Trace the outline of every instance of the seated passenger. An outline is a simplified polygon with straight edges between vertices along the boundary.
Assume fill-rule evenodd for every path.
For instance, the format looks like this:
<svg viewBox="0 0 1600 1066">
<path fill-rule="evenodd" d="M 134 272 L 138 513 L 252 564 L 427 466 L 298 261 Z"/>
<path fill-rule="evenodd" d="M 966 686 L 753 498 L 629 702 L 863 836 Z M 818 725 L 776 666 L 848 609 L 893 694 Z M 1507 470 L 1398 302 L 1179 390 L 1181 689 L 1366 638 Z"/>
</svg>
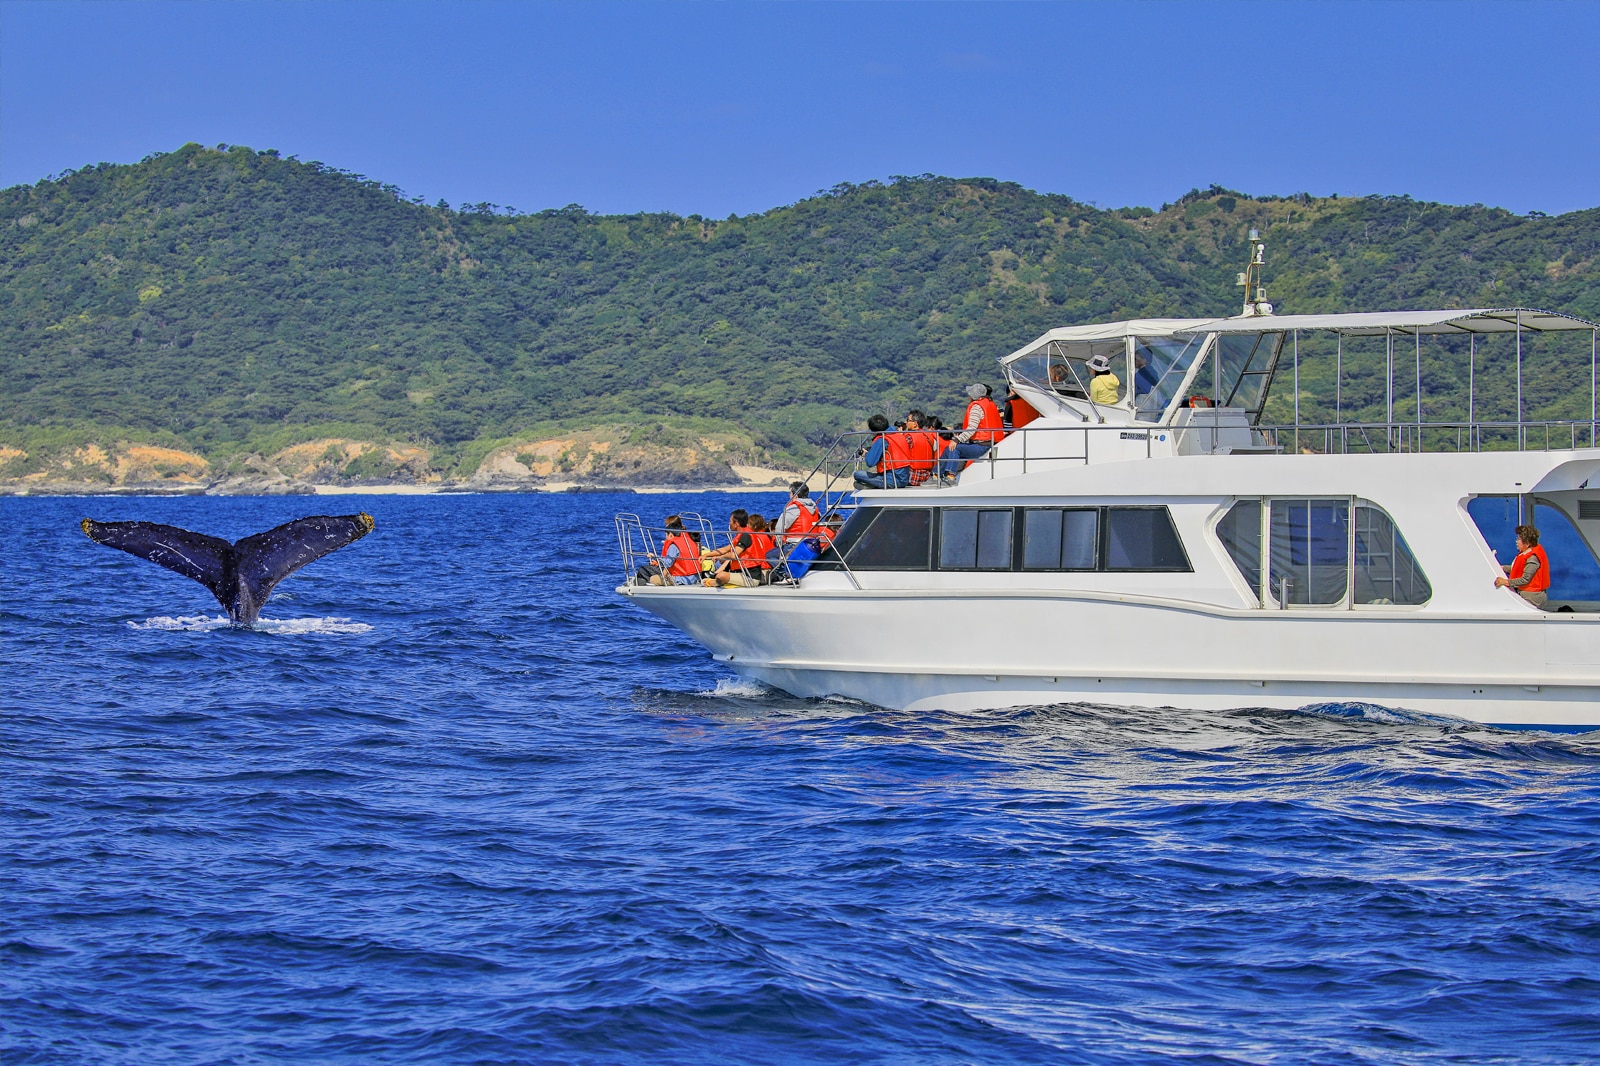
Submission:
<svg viewBox="0 0 1600 1066">
<path fill-rule="evenodd" d="M 698 534 L 683 530 L 681 516 L 672 515 L 663 520 L 667 533 L 660 560 L 652 558 L 652 566 L 641 570 L 641 576 L 646 576 L 651 585 L 664 585 L 663 573 L 675 585 L 693 585 L 698 583 L 701 570 L 699 541 Z M 646 575 L 645 570 L 654 571 Z"/>
<path fill-rule="evenodd" d="M 889 420 L 883 415 L 875 414 L 868 419 L 868 429 L 877 435 L 861 459 L 868 469 L 855 471 L 854 478 L 857 488 L 901 488 L 909 484 L 911 461 L 904 433 L 890 430 Z"/>
<path fill-rule="evenodd" d="M 981 383 L 974 383 L 967 388 L 969 402 L 964 418 L 962 430 L 955 435 L 953 449 L 948 449 L 941 464 L 941 477 L 953 479 L 968 461 L 982 457 L 997 442 L 1005 436 L 1001 415 L 997 406 L 989 397 L 989 388 Z"/>
<path fill-rule="evenodd" d="M 734 540 L 742 546 L 738 557 L 728 559 L 719 567 L 714 576 L 716 584 L 722 587 L 752 587 L 769 583 L 772 565 L 767 556 L 775 548 L 774 540 L 767 531 L 768 525 L 764 517 L 758 514 L 749 515 L 747 530 Z"/>
<path fill-rule="evenodd" d="M 919 485 L 928 481 L 935 469 L 935 462 L 942 448 L 942 443 L 929 426 L 930 420 L 922 411 L 914 409 L 907 414 L 905 433 L 910 462 L 908 485 Z"/>
<path fill-rule="evenodd" d="M 789 485 L 790 499 L 773 526 L 773 531 L 785 543 L 795 543 L 805 538 L 821 520 L 816 505 L 809 497 L 809 488 L 804 481 L 794 481 Z"/>
<path fill-rule="evenodd" d="M 1534 606 L 1543 609 L 1547 602 L 1547 591 L 1551 583 L 1551 574 L 1548 557 L 1539 543 L 1540 535 L 1538 529 L 1531 525 L 1520 525 L 1515 528 L 1517 555 L 1510 565 L 1503 567 L 1507 575 L 1495 579 L 1495 587 L 1509 587 Z"/>
<path fill-rule="evenodd" d="M 746 535 L 749 516 L 744 509 L 736 509 L 731 512 L 728 527 L 730 536 L 729 542 L 721 547 L 701 551 L 702 568 L 705 573 L 703 584 L 713 586 L 718 583 L 714 580 L 716 570 L 724 561 L 737 558 L 748 545 L 747 538 L 741 545 L 740 538 Z"/>
<path fill-rule="evenodd" d="M 1088 360 L 1087 367 L 1093 375 L 1090 385 L 1090 402 L 1099 405 L 1116 405 L 1120 397 L 1120 381 L 1112 371 L 1109 359 L 1103 355 L 1097 355 Z"/>
</svg>

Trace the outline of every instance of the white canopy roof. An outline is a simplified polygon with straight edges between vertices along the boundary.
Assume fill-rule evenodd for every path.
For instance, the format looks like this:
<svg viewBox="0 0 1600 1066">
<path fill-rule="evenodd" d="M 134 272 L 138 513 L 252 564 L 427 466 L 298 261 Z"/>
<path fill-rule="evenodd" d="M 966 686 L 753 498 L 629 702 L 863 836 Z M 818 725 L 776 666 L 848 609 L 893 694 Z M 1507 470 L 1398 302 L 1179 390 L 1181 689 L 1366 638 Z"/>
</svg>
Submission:
<svg viewBox="0 0 1600 1066">
<path fill-rule="evenodd" d="M 1039 350 L 1050 342 L 1080 342 L 1124 339 L 1129 336 L 1166 336 L 1188 332 L 1206 332 L 1206 327 L 1215 320 L 1202 318 L 1172 318 L 1168 319 L 1145 319 L 1055 328 L 1000 360 L 1001 364 L 1008 364 L 1016 359 Z"/>
<path fill-rule="evenodd" d="M 1520 328 L 1533 332 L 1591 330 L 1599 328 L 1596 324 L 1564 314 L 1530 308 L 1503 308 L 1499 309 L 1466 309 L 1338 314 L 1257 316 L 1214 320 L 1191 327 L 1180 327 L 1176 332 L 1187 334 L 1210 333 L 1249 333 L 1327 330 L 1348 336 L 1381 336 L 1391 332 L 1404 335 L 1423 334 L 1504 333 Z"/>
</svg>

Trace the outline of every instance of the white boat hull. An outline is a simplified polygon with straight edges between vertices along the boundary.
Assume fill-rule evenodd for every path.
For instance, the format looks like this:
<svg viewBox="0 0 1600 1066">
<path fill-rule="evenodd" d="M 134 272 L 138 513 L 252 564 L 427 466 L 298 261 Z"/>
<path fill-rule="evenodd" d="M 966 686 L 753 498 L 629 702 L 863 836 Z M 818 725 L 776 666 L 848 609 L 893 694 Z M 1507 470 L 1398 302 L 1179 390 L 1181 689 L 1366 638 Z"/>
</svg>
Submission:
<svg viewBox="0 0 1600 1066">
<path fill-rule="evenodd" d="M 1535 611 L 1486 615 L 1397 612 L 1225 610 L 1145 597 L 1030 593 L 967 594 L 956 602 L 940 591 L 767 589 L 732 591 L 630 587 L 619 590 L 699 641 L 735 672 L 802 697 L 842 696 L 896 709 L 976 710 L 1069 702 L 1206 709 L 1245 707 L 1297 708 L 1322 702 L 1361 702 L 1485 723 L 1527 726 L 1600 726 L 1600 617 Z"/>
</svg>

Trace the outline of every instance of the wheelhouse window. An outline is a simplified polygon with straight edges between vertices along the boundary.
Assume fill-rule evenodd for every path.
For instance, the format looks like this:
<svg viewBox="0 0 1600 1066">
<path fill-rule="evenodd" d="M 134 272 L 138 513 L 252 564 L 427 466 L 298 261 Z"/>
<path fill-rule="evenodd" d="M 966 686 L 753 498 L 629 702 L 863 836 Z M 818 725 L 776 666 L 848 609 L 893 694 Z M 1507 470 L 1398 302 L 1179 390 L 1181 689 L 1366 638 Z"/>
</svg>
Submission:
<svg viewBox="0 0 1600 1066">
<path fill-rule="evenodd" d="M 1217 405 L 1241 408 L 1253 414 L 1259 414 L 1266 388 L 1271 379 L 1284 341 L 1283 333 L 1220 334 L 1213 356 L 1212 381 Z M 1195 391 L 1204 391 L 1197 379 Z M 1200 378 L 1208 376 L 1202 371 Z"/>
<path fill-rule="evenodd" d="M 1205 342 L 1204 335 L 1189 339 L 1170 337 L 1136 337 L 1132 375 L 1136 417 L 1145 421 L 1157 421 L 1176 397 L 1190 368 Z"/>
</svg>

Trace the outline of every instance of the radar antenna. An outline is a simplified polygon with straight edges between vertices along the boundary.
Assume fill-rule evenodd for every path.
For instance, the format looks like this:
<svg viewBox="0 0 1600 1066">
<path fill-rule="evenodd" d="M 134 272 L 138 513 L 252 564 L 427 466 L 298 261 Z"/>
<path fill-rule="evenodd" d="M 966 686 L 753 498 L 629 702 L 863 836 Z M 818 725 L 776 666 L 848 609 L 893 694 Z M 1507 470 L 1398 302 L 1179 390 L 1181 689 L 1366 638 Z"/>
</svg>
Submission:
<svg viewBox="0 0 1600 1066">
<path fill-rule="evenodd" d="M 1273 308 L 1266 298 L 1262 275 L 1264 264 L 1265 245 L 1256 229 L 1252 227 L 1249 231 L 1250 257 L 1246 270 L 1237 274 L 1237 284 L 1245 290 L 1244 300 L 1241 317 L 1267 316 L 1273 314 Z"/>
</svg>

